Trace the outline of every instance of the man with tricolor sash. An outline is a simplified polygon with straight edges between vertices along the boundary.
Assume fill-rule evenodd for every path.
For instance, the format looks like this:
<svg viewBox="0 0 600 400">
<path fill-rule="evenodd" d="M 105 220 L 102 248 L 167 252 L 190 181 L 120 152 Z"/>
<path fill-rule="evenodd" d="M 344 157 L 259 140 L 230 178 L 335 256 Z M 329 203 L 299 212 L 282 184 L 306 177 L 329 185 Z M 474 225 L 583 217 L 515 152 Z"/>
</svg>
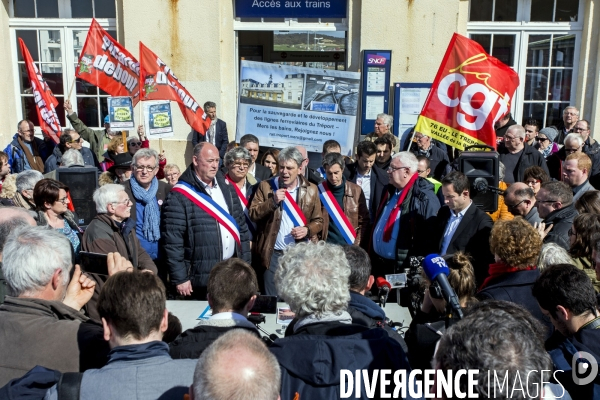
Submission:
<svg viewBox="0 0 600 400">
<path fill-rule="evenodd" d="M 275 273 L 279 266 L 279 259 L 286 247 L 300 241 L 305 241 L 315 237 L 321 232 L 323 225 L 318 189 L 299 173 L 303 163 L 304 158 L 298 149 L 289 146 L 279 153 L 279 176 L 265 181 L 260 182 L 250 206 L 249 211 L 250 218 L 257 224 L 257 234 L 253 248 L 256 265 L 264 269 L 264 289 L 266 295 L 277 295 L 274 280 Z"/>
<path fill-rule="evenodd" d="M 249 263 L 251 259 L 249 233 L 240 199 L 232 185 L 218 170 L 220 157 L 218 149 L 209 142 L 201 142 L 194 147 L 193 163 L 183 173 L 169 194 L 162 208 L 161 225 L 160 229 L 163 252 L 168 269 L 171 283 L 175 285 L 179 295 L 205 300 L 209 274 L 213 266 L 217 263 L 235 256 Z"/>
<path fill-rule="evenodd" d="M 322 163 L 326 180 L 318 185 L 322 207 L 323 227 L 321 234 L 321 239 L 329 243 L 338 245 L 353 244 L 368 247 L 370 219 L 365 197 L 361 187 L 347 180 L 343 174 L 345 163 L 343 156 L 337 152 L 325 154 Z"/>
</svg>

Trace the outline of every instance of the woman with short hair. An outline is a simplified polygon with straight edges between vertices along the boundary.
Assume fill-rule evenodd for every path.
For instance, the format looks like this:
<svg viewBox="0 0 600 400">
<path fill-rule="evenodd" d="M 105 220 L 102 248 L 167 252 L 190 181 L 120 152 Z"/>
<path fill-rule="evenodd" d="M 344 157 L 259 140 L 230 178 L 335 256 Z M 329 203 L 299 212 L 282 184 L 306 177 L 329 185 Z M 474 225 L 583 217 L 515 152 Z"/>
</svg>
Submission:
<svg viewBox="0 0 600 400">
<path fill-rule="evenodd" d="M 172 163 L 170 164 L 165 165 L 164 170 L 165 177 L 167 181 L 167 183 L 173 186 L 177 183 L 181 174 L 179 167 L 175 164 Z M 160 167 L 160 162 L 159 165 Z"/>
<path fill-rule="evenodd" d="M 234 147 L 224 155 L 224 165 L 227 172 L 225 176 L 226 180 L 234 187 L 244 211 L 251 236 L 253 238 L 256 226 L 248 217 L 247 209 L 258 183 L 253 185 L 246 179 L 252 160 L 250 153 L 244 147 Z"/>
</svg>

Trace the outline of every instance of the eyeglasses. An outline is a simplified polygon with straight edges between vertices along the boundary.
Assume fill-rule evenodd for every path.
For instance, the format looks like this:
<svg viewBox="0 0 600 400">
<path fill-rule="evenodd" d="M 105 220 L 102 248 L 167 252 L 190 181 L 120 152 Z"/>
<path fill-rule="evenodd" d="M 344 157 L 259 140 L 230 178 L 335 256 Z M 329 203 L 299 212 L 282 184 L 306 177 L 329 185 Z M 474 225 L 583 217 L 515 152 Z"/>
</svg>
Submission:
<svg viewBox="0 0 600 400">
<path fill-rule="evenodd" d="M 25 133 L 30 132 L 34 132 L 34 130 L 30 129 L 26 129 L 28 130 L 21 130 L 21 132 Z"/>
<path fill-rule="evenodd" d="M 411 168 L 404 166 L 395 168 L 395 167 L 390 166 L 386 171 L 389 173 L 392 173 L 398 170 L 405 169 L 411 170 L 409 169 Z"/>
<path fill-rule="evenodd" d="M 69 198 L 67 197 L 66 197 L 56 200 L 64 205 L 68 203 L 69 203 Z"/>
<path fill-rule="evenodd" d="M 175 177 L 179 176 L 180 173 L 178 172 L 173 172 L 175 173 L 171 173 L 164 175 L 167 177 Z"/>
<path fill-rule="evenodd" d="M 82 141 L 82 139 L 80 136 L 79 138 L 69 141 L 69 143 L 78 143 Z"/>
<path fill-rule="evenodd" d="M 138 147 L 142 145 L 142 143 L 140 142 L 134 142 L 133 141 L 129 142 L 130 147 L 131 146 L 135 146 Z"/>
<path fill-rule="evenodd" d="M 124 205 L 134 204 L 133 203 L 128 197 L 127 199 L 119 202 L 114 202 L 110 204 L 114 204 L 113 205 L 115 204 Z"/>
<path fill-rule="evenodd" d="M 563 112 L 563 115 L 578 116 L 579 114 L 580 113 L 572 112 Z"/>
<path fill-rule="evenodd" d="M 420 140 L 428 136 L 422 135 L 418 135 L 420 136 L 415 136 L 415 140 L 419 141 Z"/>
<path fill-rule="evenodd" d="M 524 182 L 529 186 L 533 186 L 538 183 L 541 183 L 541 180 L 528 180 Z"/>
<path fill-rule="evenodd" d="M 590 129 L 578 128 L 580 127 L 575 127 L 571 130 L 574 132 L 580 132 L 587 131 Z"/>
<path fill-rule="evenodd" d="M 514 209 L 516 208 L 521 204 L 527 200 L 525 199 L 523 200 L 522 200 L 518 203 L 514 205 L 510 205 L 505 202 L 505 204 L 510 211 L 510 209 Z"/>
<path fill-rule="evenodd" d="M 549 140 L 549 138 L 547 138 L 536 136 L 536 138 L 535 139 L 540 142 L 550 141 Z"/>
<path fill-rule="evenodd" d="M 577 146 L 579 147 L 569 149 L 569 148 L 564 147 L 566 153 L 572 153 L 577 152 L 580 148 L 582 146 Z"/>
<path fill-rule="evenodd" d="M 154 166 L 155 167 L 148 166 L 135 166 L 136 171 L 139 172 L 144 172 L 142 171 L 151 172 L 153 171 L 158 167 Z"/>
<path fill-rule="evenodd" d="M 233 166 L 233 168 L 242 169 L 244 170 L 249 168 L 249 164 L 247 163 L 235 163 L 231 166 Z"/>
<path fill-rule="evenodd" d="M 511 141 L 516 140 L 520 140 L 523 138 L 517 137 L 512 137 L 505 135 L 504 137 L 505 141 L 507 140 Z"/>
<path fill-rule="evenodd" d="M 568 232 L 568 236 L 576 236 L 576 232 L 574 232 L 572 228 L 569 228 Z"/>
</svg>

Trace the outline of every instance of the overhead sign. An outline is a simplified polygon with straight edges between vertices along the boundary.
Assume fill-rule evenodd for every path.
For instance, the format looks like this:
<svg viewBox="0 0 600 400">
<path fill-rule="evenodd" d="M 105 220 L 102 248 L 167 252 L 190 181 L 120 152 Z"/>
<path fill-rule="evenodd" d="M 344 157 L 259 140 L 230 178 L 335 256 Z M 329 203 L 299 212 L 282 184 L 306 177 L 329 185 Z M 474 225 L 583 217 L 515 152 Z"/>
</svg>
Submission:
<svg viewBox="0 0 600 400">
<path fill-rule="evenodd" d="M 346 18 L 347 14 L 347 0 L 329 0 L 325 1 L 291 0 L 235 0 L 235 17 L 258 18 Z"/>
</svg>

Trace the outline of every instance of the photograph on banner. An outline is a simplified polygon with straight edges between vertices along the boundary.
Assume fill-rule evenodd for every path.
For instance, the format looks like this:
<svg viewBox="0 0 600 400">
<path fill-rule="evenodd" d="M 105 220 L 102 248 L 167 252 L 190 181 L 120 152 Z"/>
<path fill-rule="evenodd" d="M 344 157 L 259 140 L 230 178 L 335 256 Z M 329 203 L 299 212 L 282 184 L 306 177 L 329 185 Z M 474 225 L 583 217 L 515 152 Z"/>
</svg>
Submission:
<svg viewBox="0 0 600 400">
<path fill-rule="evenodd" d="M 130 97 L 108 97 L 107 102 L 109 114 L 111 128 L 127 129 L 131 129 L 135 128 L 133 105 L 132 98 Z"/>
<path fill-rule="evenodd" d="M 323 143 L 332 139 L 339 142 L 345 155 L 351 155 L 355 134 L 360 82 L 360 73 L 270 64 L 243 60 L 241 64 L 238 114 L 237 119 L 237 142 L 244 134 L 252 134 L 258 137 L 262 146 L 281 148 L 296 145 L 302 145 L 310 152 L 321 152 Z"/>
<path fill-rule="evenodd" d="M 157 101 L 147 101 L 143 102 L 144 112 L 144 121 L 145 131 L 151 140 L 152 139 L 170 137 L 174 135 L 173 123 L 170 100 L 159 100 Z"/>
</svg>

